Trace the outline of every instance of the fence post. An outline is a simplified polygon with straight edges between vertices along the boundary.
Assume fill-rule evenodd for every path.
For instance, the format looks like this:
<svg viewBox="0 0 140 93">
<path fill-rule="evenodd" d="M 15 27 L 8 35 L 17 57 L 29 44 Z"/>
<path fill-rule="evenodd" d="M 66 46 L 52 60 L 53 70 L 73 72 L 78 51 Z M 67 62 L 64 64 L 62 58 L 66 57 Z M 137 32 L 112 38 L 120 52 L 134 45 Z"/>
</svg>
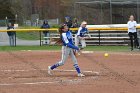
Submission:
<svg viewBox="0 0 140 93">
<path fill-rule="evenodd" d="M 15 32 L 15 48 L 16 46 L 16 30 Z"/>
<path fill-rule="evenodd" d="M 99 39 L 99 47 L 100 45 L 100 40 L 101 42 L 100 34 L 100 30 L 98 31 Z"/>
<path fill-rule="evenodd" d="M 42 44 L 41 39 L 41 31 L 39 31 L 40 41 L 40 46 L 42 45 L 41 42 Z"/>
</svg>

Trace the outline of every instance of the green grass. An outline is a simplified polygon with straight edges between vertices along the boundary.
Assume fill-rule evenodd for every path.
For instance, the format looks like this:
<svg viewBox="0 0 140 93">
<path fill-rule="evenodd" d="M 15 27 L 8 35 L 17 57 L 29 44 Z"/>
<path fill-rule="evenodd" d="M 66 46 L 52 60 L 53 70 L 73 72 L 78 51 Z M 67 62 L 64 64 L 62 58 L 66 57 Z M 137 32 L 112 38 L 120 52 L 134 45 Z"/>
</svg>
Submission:
<svg viewBox="0 0 140 93">
<path fill-rule="evenodd" d="M 13 51 L 28 50 L 61 50 L 61 46 L 18 46 L 14 47 L 6 46 L 1 46 L 0 49 L 0 51 Z M 103 51 L 118 52 L 125 52 L 130 51 L 129 47 L 127 46 L 88 46 L 84 49 L 90 51 Z"/>
<path fill-rule="evenodd" d="M 39 32 L 17 32 L 16 34 L 18 38 L 18 39 L 27 40 L 39 40 Z"/>
<path fill-rule="evenodd" d="M 40 35 L 39 31 L 35 31 L 25 32 L 19 32 L 21 31 L 17 32 L 16 34 L 18 38 L 18 39 L 27 40 L 39 40 L 40 39 Z M 40 27 L 27 26 L 23 26 L 18 29 L 39 29 Z M 41 33 L 41 39 L 45 39 L 43 38 L 44 34 L 42 33 Z M 59 26 L 56 26 L 58 25 L 54 26 L 54 28 Z"/>
<path fill-rule="evenodd" d="M 1 46 L 0 49 L 0 51 L 14 51 L 27 50 L 60 50 L 61 48 L 61 46 L 18 46 L 14 47 L 6 46 Z"/>
<path fill-rule="evenodd" d="M 39 40 L 39 32 L 35 31 L 31 31 L 33 32 L 17 32 L 16 34 L 18 38 L 18 39 L 27 40 Z M 41 27 L 26 26 L 23 26 L 19 28 L 22 29 L 37 29 Z"/>
</svg>

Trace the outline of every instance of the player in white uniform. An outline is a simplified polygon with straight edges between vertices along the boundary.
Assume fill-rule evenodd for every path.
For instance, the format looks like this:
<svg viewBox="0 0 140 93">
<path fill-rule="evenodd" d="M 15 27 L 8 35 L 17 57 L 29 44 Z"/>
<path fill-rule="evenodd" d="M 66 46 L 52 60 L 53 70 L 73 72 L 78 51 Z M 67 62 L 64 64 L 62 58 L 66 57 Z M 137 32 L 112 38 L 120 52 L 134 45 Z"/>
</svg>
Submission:
<svg viewBox="0 0 140 93">
<path fill-rule="evenodd" d="M 64 64 L 66 61 L 69 55 L 71 56 L 73 63 L 74 61 L 74 66 L 77 72 L 79 77 L 81 77 L 86 76 L 82 74 L 78 65 L 78 63 L 73 51 L 75 50 L 80 51 L 80 47 L 79 49 L 78 47 L 74 45 L 73 40 L 72 34 L 70 30 L 69 32 L 69 28 L 65 25 L 63 25 L 60 29 L 59 33 L 60 31 L 60 37 L 62 41 L 62 46 L 63 44 L 62 49 L 62 56 L 61 61 L 60 61 L 55 64 L 51 66 L 48 66 L 48 74 L 51 75 L 52 75 L 51 71 L 56 68 L 60 66 L 64 65 Z"/>
<path fill-rule="evenodd" d="M 86 29 L 87 22 L 85 21 L 84 20 L 81 24 L 81 25 L 78 30 L 77 34 L 75 36 L 75 45 L 78 46 L 79 46 L 79 43 L 81 43 L 82 47 L 81 46 L 82 49 L 86 47 L 85 38 L 85 34 L 87 33 L 90 39 L 91 35 L 90 37 L 87 27 Z"/>
<path fill-rule="evenodd" d="M 129 19 L 130 19 L 127 24 L 128 24 L 128 34 L 130 38 L 131 44 L 131 52 L 133 49 L 133 37 L 134 39 L 134 43 L 136 48 L 140 49 L 140 48 L 137 36 L 137 30 L 136 29 L 137 23 L 134 19 L 134 16 L 132 14 Z"/>
</svg>

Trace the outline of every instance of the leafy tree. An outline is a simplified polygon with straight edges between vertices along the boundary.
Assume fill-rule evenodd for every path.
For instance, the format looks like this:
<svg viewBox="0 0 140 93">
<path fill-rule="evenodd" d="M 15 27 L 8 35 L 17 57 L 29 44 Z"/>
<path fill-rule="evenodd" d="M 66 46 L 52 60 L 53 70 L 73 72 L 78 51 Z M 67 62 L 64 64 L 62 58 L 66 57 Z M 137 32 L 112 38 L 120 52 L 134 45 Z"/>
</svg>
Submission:
<svg viewBox="0 0 140 93">
<path fill-rule="evenodd" d="M 6 16 L 11 19 L 11 18 L 15 17 L 14 16 L 10 8 L 11 7 L 11 3 L 10 0 L 0 0 L 0 5 L 1 3 L 0 8 L 0 19 L 5 19 L 6 17 Z"/>
</svg>

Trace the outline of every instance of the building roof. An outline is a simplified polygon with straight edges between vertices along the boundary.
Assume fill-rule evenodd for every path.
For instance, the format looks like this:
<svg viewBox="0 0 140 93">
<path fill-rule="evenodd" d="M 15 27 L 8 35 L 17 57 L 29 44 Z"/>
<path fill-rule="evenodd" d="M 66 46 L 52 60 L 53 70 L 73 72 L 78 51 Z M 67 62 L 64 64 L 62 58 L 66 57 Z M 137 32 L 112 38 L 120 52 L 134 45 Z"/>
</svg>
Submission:
<svg viewBox="0 0 140 93">
<path fill-rule="evenodd" d="M 111 5 L 116 8 L 119 7 L 117 8 L 123 7 L 127 7 L 125 8 L 130 7 L 128 8 L 133 7 L 140 7 L 140 0 L 99 0 L 101 1 L 97 0 L 80 0 L 74 3 L 78 4 L 82 4 L 88 7 L 100 8 L 101 4 L 103 6 L 101 7 L 107 8 L 111 7 L 109 6 Z M 94 3 L 94 7 L 93 5 Z"/>
</svg>

